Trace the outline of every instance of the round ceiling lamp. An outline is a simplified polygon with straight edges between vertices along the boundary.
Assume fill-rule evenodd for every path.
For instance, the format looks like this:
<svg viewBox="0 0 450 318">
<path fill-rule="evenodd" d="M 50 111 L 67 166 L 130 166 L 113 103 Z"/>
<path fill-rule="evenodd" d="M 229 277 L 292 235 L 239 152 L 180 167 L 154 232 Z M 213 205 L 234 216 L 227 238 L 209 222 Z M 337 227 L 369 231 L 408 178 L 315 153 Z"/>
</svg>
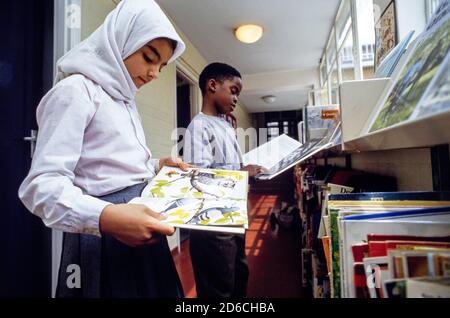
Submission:
<svg viewBox="0 0 450 318">
<path fill-rule="evenodd" d="M 235 35 L 238 40 L 244 43 L 249 43 L 247 44 L 253 43 L 257 41 L 261 38 L 263 33 L 263 29 L 261 26 L 252 24 L 245 24 L 247 25 L 242 25 L 238 27 L 235 31 Z"/>
<path fill-rule="evenodd" d="M 262 98 L 264 101 L 265 102 L 268 104 L 274 103 L 276 99 L 277 98 L 273 95 L 265 95 L 267 96 L 263 96 Z"/>
</svg>

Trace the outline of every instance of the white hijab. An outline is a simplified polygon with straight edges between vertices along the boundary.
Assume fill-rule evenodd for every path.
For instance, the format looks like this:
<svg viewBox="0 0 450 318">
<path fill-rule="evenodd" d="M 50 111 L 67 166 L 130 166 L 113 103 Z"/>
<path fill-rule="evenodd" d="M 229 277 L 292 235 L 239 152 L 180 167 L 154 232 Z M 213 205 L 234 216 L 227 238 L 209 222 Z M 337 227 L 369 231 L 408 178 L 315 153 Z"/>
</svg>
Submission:
<svg viewBox="0 0 450 318">
<path fill-rule="evenodd" d="M 122 101 L 128 101 L 133 100 L 137 89 L 122 61 L 153 39 L 164 37 L 171 39 L 177 42 L 173 55 L 168 62 L 170 63 L 181 55 L 185 49 L 185 45 L 166 16 L 157 4 L 152 0 L 122 0 L 114 10 L 109 13 L 104 22 L 92 35 L 77 45 L 57 61 L 57 72 L 55 83 L 72 74 L 82 74 L 98 84 L 113 98 Z"/>
</svg>

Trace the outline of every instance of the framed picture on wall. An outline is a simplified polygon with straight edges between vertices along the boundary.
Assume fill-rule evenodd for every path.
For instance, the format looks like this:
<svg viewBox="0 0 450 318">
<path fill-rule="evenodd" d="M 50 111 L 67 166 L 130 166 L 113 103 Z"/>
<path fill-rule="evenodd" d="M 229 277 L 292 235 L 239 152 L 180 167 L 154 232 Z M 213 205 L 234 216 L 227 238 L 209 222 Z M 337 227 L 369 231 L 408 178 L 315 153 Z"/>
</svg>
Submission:
<svg viewBox="0 0 450 318">
<path fill-rule="evenodd" d="M 391 1 L 384 11 L 382 13 L 379 20 L 375 24 L 375 70 L 379 65 L 383 59 L 397 44 L 396 12 L 395 7 L 395 1 Z"/>
</svg>

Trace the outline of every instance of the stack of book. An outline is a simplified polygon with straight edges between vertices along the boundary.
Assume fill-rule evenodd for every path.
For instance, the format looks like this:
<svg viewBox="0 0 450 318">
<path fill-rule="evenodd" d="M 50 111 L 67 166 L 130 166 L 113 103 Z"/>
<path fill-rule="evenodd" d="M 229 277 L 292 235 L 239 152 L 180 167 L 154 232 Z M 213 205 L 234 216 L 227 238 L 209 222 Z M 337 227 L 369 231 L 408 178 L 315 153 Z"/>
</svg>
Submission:
<svg viewBox="0 0 450 318">
<path fill-rule="evenodd" d="M 426 284 L 430 288 L 422 291 L 422 295 L 445 297 L 445 292 L 440 294 L 435 290 L 445 290 L 448 294 L 448 279 L 450 271 L 450 192 L 379 192 L 375 193 L 358 193 L 329 195 L 327 213 L 322 218 L 325 225 L 325 237 L 331 237 L 326 247 L 330 265 L 331 297 L 360 298 L 412 297 L 420 294 L 417 286 Z M 408 288 L 412 283 L 414 291 L 408 292 Z"/>
<path fill-rule="evenodd" d="M 396 190 L 396 182 L 395 178 L 366 173 L 359 171 L 328 166 L 319 166 L 311 164 L 297 165 L 294 171 L 296 182 L 295 195 L 298 201 L 298 205 L 302 227 L 302 249 L 301 253 L 302 259 L 302 284 L 304 288 L 310 289 L 313 297 L 329 297 L 331 292 L 330 286 L 331 268 L 329 249 L 331 242 L 331 236 L 326 228 L 327 223 L 322 220 L 327 219 L 328 195 L 338 193 L 346 193 L 356 191 L 372 191 L 387 190 L 392 191 Z"/>
</svg>

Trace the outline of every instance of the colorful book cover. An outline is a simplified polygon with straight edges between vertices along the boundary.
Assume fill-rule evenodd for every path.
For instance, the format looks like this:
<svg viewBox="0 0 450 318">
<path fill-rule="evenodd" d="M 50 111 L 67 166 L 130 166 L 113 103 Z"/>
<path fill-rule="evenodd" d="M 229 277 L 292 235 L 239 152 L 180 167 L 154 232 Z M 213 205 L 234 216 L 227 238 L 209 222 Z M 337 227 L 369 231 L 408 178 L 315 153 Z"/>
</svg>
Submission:
<svg viewBox="0 0 450 318">
<path fill-rule="evenodd" d="M 328 105 L 322 106 L 316 105 L 318 106 L 308 106 L 303 108 L 305 126 L 306 138 L 307 141 L 314 140 L 320 140 L 324 138 L 335 130 L 339 123 L 339 105 Z"/>
<path fill-rule="evenodd" d="M 444 222 L 449 220 L 449 207 L 437 208 L 433 208 L 436 206 L 448 205 L 450 202 L 446 201 L 436 201 L 436 199 L 449 199 L 449 192 L 401 192 L 399 193 L 357 193 L 330 195 L 328 203 L 328 209 L 337 211 L 338 215 L 337 223 L 340 233 L 339 244 L 343 247 L 339 250 L 340 264 L 341 269 L 339 278 L 342 288 L 342 297 L 353 297 L 347 295 L 353 295 L 353 256 L 351 252 L 351 245 L 363 242 L 366 238 L 362 237 L 358 240 L 352 241 L 352 244 L 348 242 L 345 232 L 341 231 L 342 222 L 360 220 L 396 218 L 400 219 L 406 217 L 419 221 L 430 219 L 436 221 L 440 220 Z M 333 277 L 335 274 L 333 262 Z M 423 207 L 432 207 L 428 209 L 423 209 Z M 365 199 L 363 202 L 357 199 Z M 412 212 L 416 210 L 421 210 L 418 212 Z"/>
<path fill-rule="evenodd" d="M 430 277 L 441 276 L 445 273 L 439 270 L 441 264 L 440 263 L 442 259 L 447 260 L 450 258 L 450 251 L 446 251 L 441 249 L 428 249 L 419 247 L 415 250 L 411 251 L 400 251 L 397 255 L 397 257 L 401 257 L 402 261 L 404 277 L 408 278 L 423 277 Z"/>
<path fill-rule="evenodd" d="M 370 295 L 369 290 L 367 286 L 367 279 L 364 264 L 361 260 L 361 262 L 355 262 L 353 266 L 354 266 L 354 281 L 355 297 L 358 298 L 371 298 Z"/>
<path fill-rule="evenodd" d="M 394 249 L 396 250 L 389 250 L 388 253 L 390 277 L 394 279 L 402 279 L 406 277 L 405 274 L 403 267 L 402 251 L 400 250 Z"/>
<path fill-rule="evenodd" d="M 345 220 L 341 220 L 343 231 L 339 234 L 343 237 L 343 246 L 341 252 L 346 265 L 342 270 L 348 273 L 345 277 L 346 281 L 344 284 L 347 288 L 343 297 L 355 298 L 353 279 L 353 257 L 351 247 L 365 240 L 368 234 L 373 233 L 395 235 L 417 235 L 418 232 L 425 237 L 432 236 L 445 236 L 449 234 L 450 228 L 450 222 L 435 221 L 427 220 L 413 220 L 406 218 L 388 219 Z"/>
<path fill-rule="evenodd" d="M 248 173 L 243 171 L 233 171 L 209 169 L 191 169 L 187 172 L 171 167 L 163 167 L 156 176 L 144 189 L 140 197 L 134 199 L 129 203 L 144 204 L 153 210 L 167 216 L 166 222 L 176 227 L 203 230 L 234 233 L 244 233 L 248 226 L 247 205 Z"/>
<path fill-rule="evenodd" d="M 383 212 L 362 214 L 345 216 L 345 220 L 357 220 L 380 219 L 395 219 L 408 218 L 412 220 L 423 221 L 430 220 L 446 222 L 450 222 L 450 206 L 442 206 L 444 207 L 420 208 L 402 210 Z"/>
<path fill-rule="evenodd" d="M 395 48 L 390 51 L 388 55 L 384 58 L 376 69 L 374 76 L 376 78 L 381 78 L 390 77 L 394 71 L 397 65 L 404 53 L 415 31 L 411 31 Z"/>
<path fill-rule="evenodd" d="M 359 243 L 361 244 L 353 245 L 352 247 L 352 251 L 354 262 L 362 262 L 364 257 L 373 257 L 373 256 L 369 254 L 369 244 L 365 243 Z"/>
<path fill-rule="evenodd" d="M 420 246 L 424 247 L 445 248 L 450 248 L 450 242 L 439 242 L 417 241 L 372 241 L 368 243 L 369 257 L 373 257 L 386 256 L 388 255 L 388 250 L 393 249 L 413 250 L 415 248 Z"/>
<path fill-rule="evenodd" d="M 389 250 L 388 255 L 390 276 L 393 278 L 421 277 L 426 276 L 434 277 L 441 276 L 450 276 L 450 250 L 446 249 L 432 248 L 420 246 L 415 246 L 414 249 L 405 250 L 401 249 Z"/>
<path fill-rule="evenodd" d="M 450 255 L 446 254 L 442 254 L 438 253 L 440 254 L 434 255 L 434 272 L 436 276 L 441 276 L 450 277 Z"/>
<path fill-rule="evenodd" d="M 403 266 L 405 277 L 409 278 L 420 277 L 424 277 L 433 276 L 432 274 L 434 266 L 433 262 L 433 258 L 431 253 L 425 253 L 418 251 L 402 251 Z"/>
<path fill-rule="evenodd" d="M 410 279 L 406 280 L 406 293 L 408 298 L 450 298 L 450 277 L 440 277 L 438 278 Z"/>
<path fill-rule="evenodd" d="M 388 257 L 374 257 L 372 258 L 364 258 L 363 261 L 366 277 L 367 287 L 369 292 L 370 298 L 385 298 L 383 291 L 383 282 L 389 278 L 388 263 Z"/>
<path fill-rule="evenodd" d="M 406 289 L 406 279 L 389 279 L 384 281 L 383 291 L 385 296 L 385 298 L 396 298 L 398 299 L 407 298 Z"/>
<path fill-rule="evenodd" d="M 432 201 L 445 201 L 450 203 L 450 192 L 446 191 L 435 191 L 431 192 L 375 192 L 353 193 L 336 194 L 330 195 L 329 200 L 332 201 L 345 201 L 346 205 L 348 200 L 348 202 L 354 201 L 360 205 L 365 204 L 372 205 L 377 204 L 382 205 L 386 203 L 386 202 L 390 204 L 395 203 L 400 205 L 404 201 L 412 201 L 414 205 L 418 205 L 414 203 L 425 201 L 425 202 Z M 338 204 L 343 205 L 344 203 L 335 203 Z"/>
<path fill-rule="evenodd" d="M 331 245 L 330 247 L 331 241 L 331 237 L 327 236 L 325 236 L 321 238 L 324 250 L 326 260 L 327 268 L 327 273 L 331 273 Z"/>
<path fill-rule="evenodd" d="M 443 1 L 423 33 L 419 37 L 414 48 L 409 57 L 407 63 L 398 77 L 387 98 L 383 103 L 379 112 L 369 131 L 373 132 L 408 120 L 414 111 L 428 86 L 438 71 L 450 48 L 450 5 L 448 1 Z"/>
<path fill-rule="evenodd" d="M 415 241 L 438 242 L 450 242 L 450 236 L 430 236 L 404 235 L 400 235 L 392 234 L 394 235 L 380 234 L 371 233 L 367 235 L 367 239 L 368 243 L 376 241 Z"/>
<path fill-rule="evenodd" d="M 322 217 L 321 218 L 319 227 L 318 236 L 319 238 L 323 236 L 330 235 L 328 234 L 327 233 L 327 227 L 325 218 L 327 215 L 328 199 L 329 195 L 333 194 L 344 193 L 349 193 L 355 190 L 351 187 L 330 183 L 328 183 L 325 188 L 323 193 L 323 197 L 324 197 L 322 204 L 321 202 L 322 209 L 321 213 Z"/>
<path fill-rule="evenodd" d="M 410 119 L 422 118 L 439 114 L 448 111 L 450 108 L 450 54 L 448 54 L 441 67 L 441 68 L 432 81 L 425 92 L 422 98 L 419 102 L 415 110 Z"/>
<path fill-rule="evenodd" d="M 331 255 L 332 263 L 331 261 L 332 271 L 331 283 L 332 289 L 332 293 L 331 297 L 336 298 L 340 298 L 341 296 L 340 266 L 339 241 L 338 216 L 338 210 L 330 210 L 329 213 L 330 218 L 331 240 Z"/>
</svg>

